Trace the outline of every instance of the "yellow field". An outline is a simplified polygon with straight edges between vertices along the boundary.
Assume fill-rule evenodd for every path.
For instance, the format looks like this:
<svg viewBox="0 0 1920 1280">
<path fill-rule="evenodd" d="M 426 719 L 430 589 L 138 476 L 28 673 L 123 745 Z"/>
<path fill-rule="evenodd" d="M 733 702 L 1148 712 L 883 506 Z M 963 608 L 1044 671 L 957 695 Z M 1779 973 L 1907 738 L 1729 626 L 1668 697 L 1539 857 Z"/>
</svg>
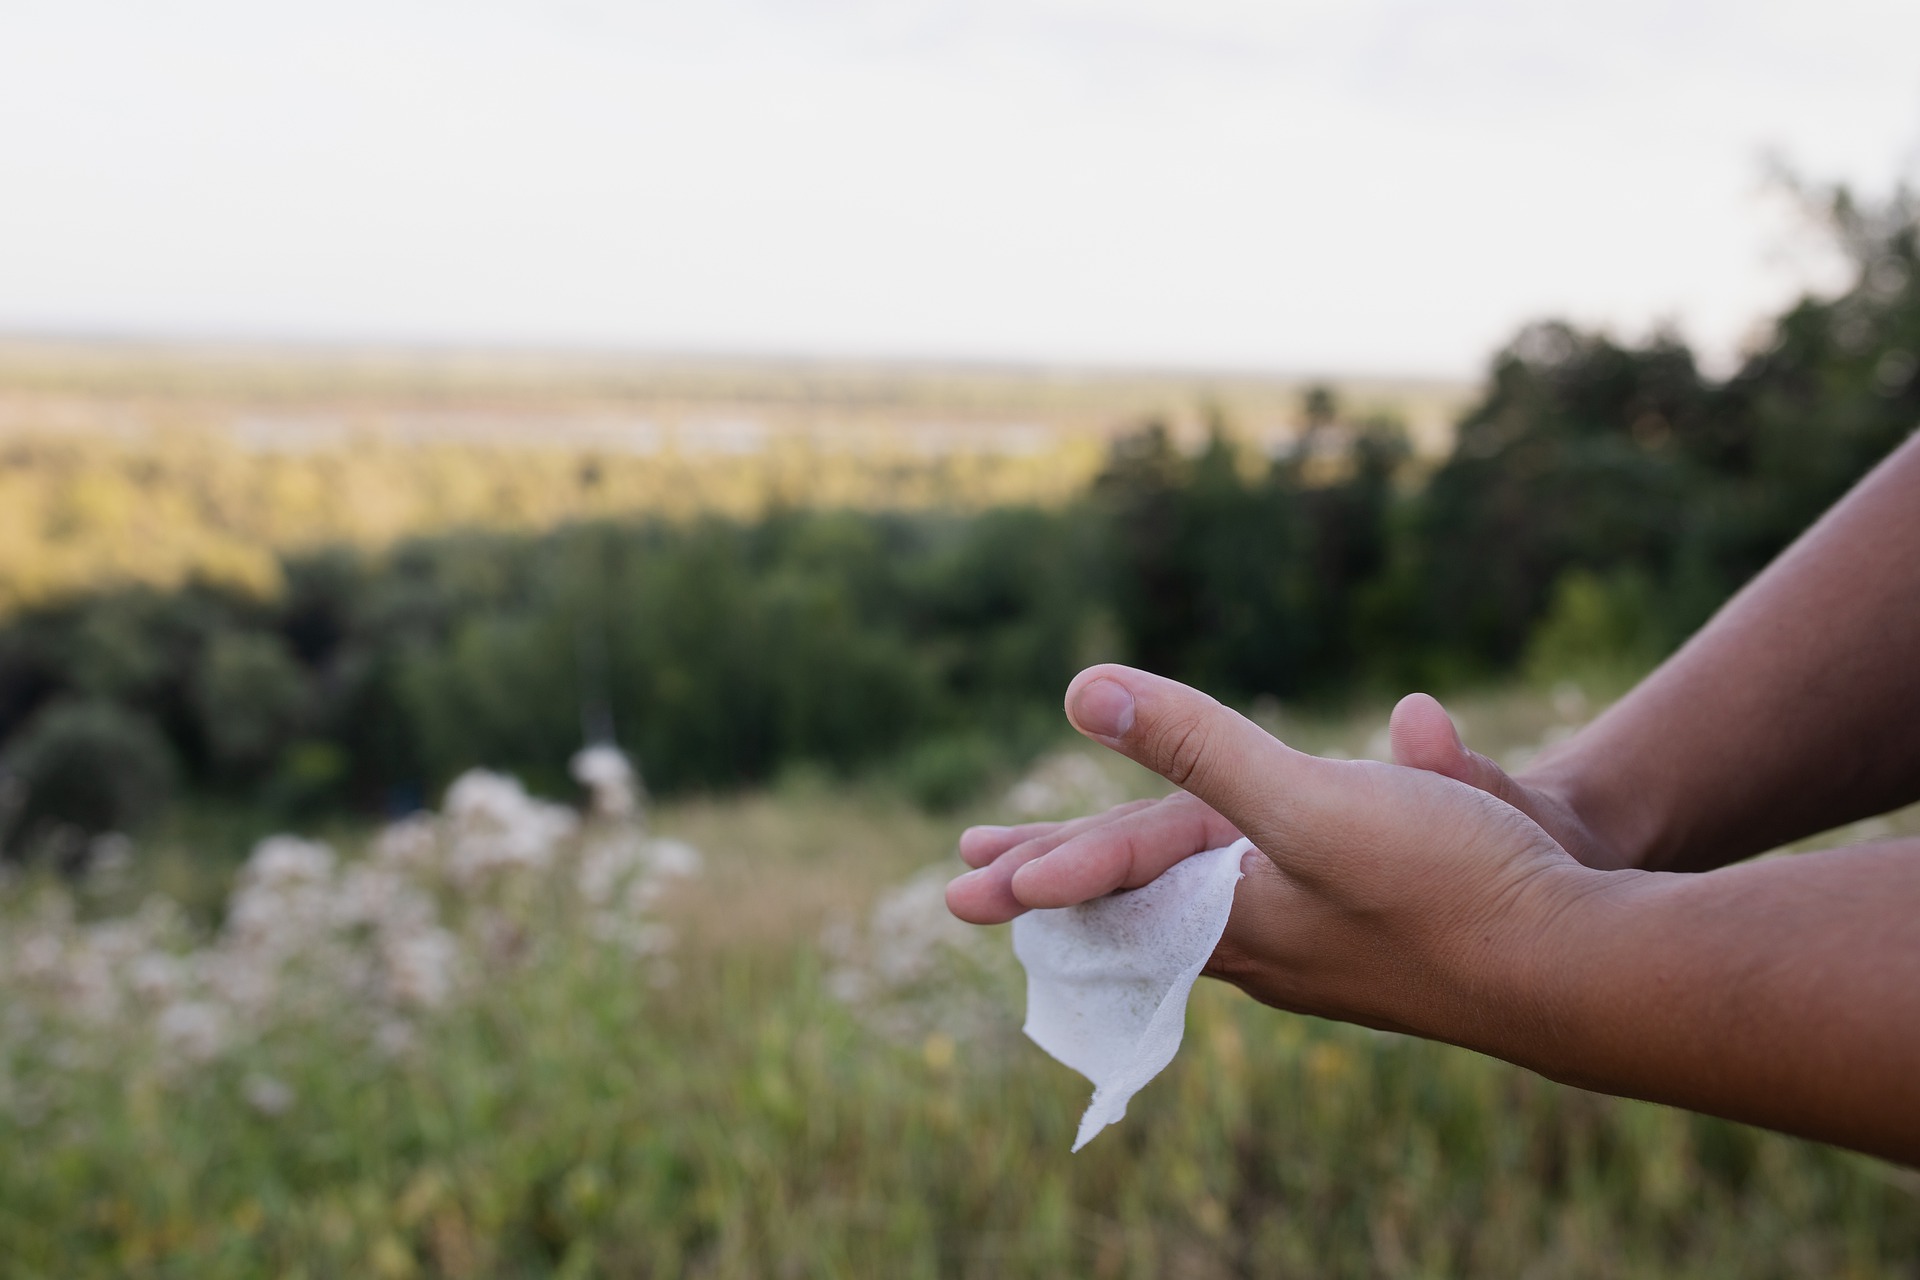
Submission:
<svg viewBox="0 0 1920 1280">
<path fill-rule="evenodd" d="M 277 581 L 276 551 L 336 543 L 376 549 L 408 536 L 472 527 L 529 531 L 588 517 L 754 516 L 774 506 L 973 510 L 1006 503 L 1058 503 L 1084 490 L 1113 435 L 1155 417 L 1195 441 L 1217 411 L 1240 437 L 1264 450 L 1283 447 L 1296 433 L 1301 383 L 1257 378 L 643 361 L 561 356 L 284 352 L 280 351 L 0 344 L 0 612 L 99 586 L 135 582 L 169 587 L 197 577 L 269 592 Z M 1441 448 L 1465 387 L 1377 381 L 1339 385 L 1351 414 L 1394 413 L 1428 449 Z"/>
</svg>

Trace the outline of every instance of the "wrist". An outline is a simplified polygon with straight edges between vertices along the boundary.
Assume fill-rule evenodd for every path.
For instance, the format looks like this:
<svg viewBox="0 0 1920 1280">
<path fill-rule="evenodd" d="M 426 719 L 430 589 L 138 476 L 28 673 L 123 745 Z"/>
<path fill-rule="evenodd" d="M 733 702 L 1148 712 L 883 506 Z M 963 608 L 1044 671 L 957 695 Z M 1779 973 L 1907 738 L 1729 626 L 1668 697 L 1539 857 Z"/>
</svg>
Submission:
<svg viewBox="0 0 1920 1280">
<path fill-rule="evenodd" d="M 1580 754 L 1568 751 L 1544 758 L 1521 772 L 1514 780 L 1548 809 L 1558 811 L 1563 829 L 1552 833 L 1586 866 L 1605 871 L 1656 867 L 1661 857 L 1663 823 L 1651 788 L 1633 786 L 1584 760 Z M 1568 832 L 1578 832 L 1577 839 L 1568 839 Z"/>
<path fill-rule="evenodd" d="M 1661 877 L 1638 871 L 1604 871 L 1567 861 L 1538 870 L 1509 900 L 1495 926 L 1479 930 L 1470 950 L 1458 959 L 1460 1026 L 1445 1039 L 1572 1084 L 1585 1071 L 1584 1054 L 1576 1040 L 1588 989 L 1609 936 L 1616 936 L 1621 904 Z"/>
</svg>

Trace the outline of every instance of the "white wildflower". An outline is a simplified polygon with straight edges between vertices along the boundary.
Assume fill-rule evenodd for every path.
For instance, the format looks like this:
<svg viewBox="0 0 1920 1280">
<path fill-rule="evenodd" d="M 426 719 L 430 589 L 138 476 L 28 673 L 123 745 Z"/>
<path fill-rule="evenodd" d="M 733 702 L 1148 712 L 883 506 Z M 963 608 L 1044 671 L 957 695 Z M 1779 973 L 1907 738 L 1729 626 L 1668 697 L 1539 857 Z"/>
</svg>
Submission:
<svg viewBox="0 0 1920 1280">
<path fill-rule="evenodd" d="M 984 932 L 958 922 L 945 907 L 944 888 L 952 870 L 943 865 L 928 868 L 877 899 L 861 929 L 844 920 L 832 921 L 822 935 L 822 947 L 834 962 L 825 979 L 828 993 L 857 1011 L 865 1023 L 883 1035 L 912 1039 L 936 1028 L 948 1034 L 1000 1034 L 1008 1028 L 999 1000 L 981 980 L 982 971 L 1000 962 L 1001 951 L 984 946 Z"/>
<path fill-rule="evenodd" d="M 657 838 L 647 842 L 646 849 L 647 860 L 653 872 L 659 875 L 672 878 L 690 878 L 698 876 L 703 868 L 703 859 L 698 849 L 685 841 L 667 838 Z"/>
<path fill-rule="evenodd" d="M 371 842 L 369 851 L 374 861 L 404 872 L 424 872 L 437 863 L 440 852 L 438 826 L 431 814 L 414 814 L 384 826 Z"/>
<path fill-rule="evenodd" d="M 871 914 L 869 931 L 873 972 L 881 979 L 895 987 L 910 985 L 934 974 L 940 966 L 943 952 L 972 950 L 983 935 L 980 931 L 961 922 L 945 907 L 945 888 L 952 872 L 944 865 L 930 868 L 880 897 Z"/>
<path fill-rule="evenodd" d="M 288 1085 L 272 1076 L 257 1073 L 247 1076 L 242 1085 L 242 1094 L 248 1106 L 261 1115 L 271 1118 L 283 1115 L 291 1108 L 295 1100 L 294 1090 Z"/>
<path fill-rule="evenodd" d="M 324 843 L 284 834 L 267 837 L 257 843 L 241 873 L 241 884 L 266 888 L 325 882 L 332 877 L 336 861 L 333 850 Z"/>
<path fill-rule="evenodd" d="M 163 1003 L 178 997 L 186 986 L 187 965 L 180 957 L 163 952 L 152 952 L 136 957 L 127 970 L 128 982 L 132 992 L 143 1000 Z"/>
<path fill-rule="evenodd" d="M 327 844 L 283 834 L 260 840 L 236 877 L 219 934 L 195 947 L 178 908 L 156 897 L 129 916 L 86 925 L 76 920 L 72 896 L 55 889 L 13 909 L 0 944 L 0 1041 L 43 1045 L 46 1059 L 72 1070 L 106 1069 L 129 1045 L 117 1032 L 144 1039 L 168 1066 L 205 1063 L 273 1028 L 310 1022 L 355 1026 L 371 1051 L 393 1057 L 414 1045 L 420 1018 L 480 989 L 475 970 L 516 967 L 556 945 L 548 910 L 599 943 L 645 959 L 644 980 L 670 984 L 673 931 L 655 917 L 658 901 L 670 881 L 699 873 L 700 854 L 681 840 L 647 840 L 637 818 L 640 784 L 619 754 L 600 751 L 580 761 L 581 778 L 596 790 L 595 815 L 585 826 L 571 809 L 532 797 L 512 778 L 480 770 L 463 775 L 449 788 L 444 815 L 420 814 L 389 825 L 372 839 L 365 859 L 342 861 Z M 293 1103 L 290 1090 L 268 1076 L 243 1081 L 242 1100 L 261 1114 L 278 1115 Z M 108 867 L 132 854 L 110 841 L 95 850 L 95 862 Z"/>
<path fill-rule="evenodd" d="M 398 1017 L 390 1017 L 381 1020 L 376 1026 L 372 1038 L 372 1044 L 379 1053 L 387 1057 L 399 1057 L 410 1051 L 416 1042 L 417 1037 L 413 1023 Z"/>
<path fill-rule="evenodd" d="M 393 938 L 384 947 L 387 993 L 397 1004 L 434 1009 L 444 1004 L 453 990 L 459 958 L 458 948 L 453 936 L 443 929 L 434 928 Z"/>
<path fill-rule="evenodd" d="M 831 971 L 827 978 L 827 989 L 834 998 L 846 1004 L 855 1005 L 862 1003 L 872 994 L 874 984 L 869 975 L 862 970 L 852 967 L 842 967 Z"/>
<path fill-rule="evenodd" d="M 638 816 L 643 793 L 638 776 L 627 756 L 612 744 L 593 744 L 575 754 L 570 763 L 571 775 L 589 791 L 591 811 L 598 817 L 630 821 Z"/>
<path fill-rule="evenodd" d="M 578 819 L 570 809 L 531 798 L 516 779 L 484 770 L 470 770 L 451 785 L 444 806 L 450 844 L 447 867 L 457 882 L 470 886 L 505 870 L 544 871 L 554 862 L 559 846 L 577 833 Z"/>
<path fill-rule="evenodd" d="M 575 882 L 577 890 L 584 900 L 593 906 L 604 906 L 611 902 L 619 888 L 641 869 L 646 851 L 646 844 L 634 828 L 622 825 L 596 831 L 586 840 L 576 869 Z"/>
<path fill-rule="evenodd" d="M 165 1007 L 156 1022 L 156 1031 L 162 1048 L 194 1063 L 205 1063 L 218 1056 L 227 1045 L 229 1036 L 229 1019 L 222 1007 L 207 1001 L 184 1001 Z"/>
</svg>

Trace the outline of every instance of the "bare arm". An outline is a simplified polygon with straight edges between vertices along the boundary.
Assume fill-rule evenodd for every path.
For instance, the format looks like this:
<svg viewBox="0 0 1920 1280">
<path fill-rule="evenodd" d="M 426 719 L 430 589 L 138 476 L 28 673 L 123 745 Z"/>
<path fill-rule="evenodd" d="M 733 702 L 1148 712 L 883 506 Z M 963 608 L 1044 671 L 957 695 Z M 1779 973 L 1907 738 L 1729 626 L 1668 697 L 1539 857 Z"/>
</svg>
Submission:
<svg viewBox="0 0 1920 1280">
<path fill-rule="evenodd" d="M 1531 1012 L 1487 1049 L 1567 1083 L 1673 1104 L 1840 1144 L 1912 1164 L 1920 1159 L 1920 839 L 1763 860 L 1699 875 L 1577 872 L 1587 883 L 1570 885 L 1571 903 L 1557 910 L 1534 963 L 1523 967 L 1518 985 L 1533 994 L 1513 1006 Z"/>
<path fill-rule="evenodd" d="M 1684 871 L 1717 867 L 1826 829 L 1920 799 L 1920 435 L 1896 451 L 1650 677 L 1582 732 L 1514 780 L 1523 788 L 1562 802 L 1575 813 L 1613 864 Z"/>
</svg>

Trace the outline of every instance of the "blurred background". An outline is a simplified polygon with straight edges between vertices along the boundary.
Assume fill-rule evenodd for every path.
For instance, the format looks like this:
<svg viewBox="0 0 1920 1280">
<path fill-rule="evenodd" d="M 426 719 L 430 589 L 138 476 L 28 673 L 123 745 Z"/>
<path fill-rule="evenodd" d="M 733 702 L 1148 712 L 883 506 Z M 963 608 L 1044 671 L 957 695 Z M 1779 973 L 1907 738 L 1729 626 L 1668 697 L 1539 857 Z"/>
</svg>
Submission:
<svg viewBox="0 0 1920 1280">
<path fill-rule="evenodd" d="M 1461 1051 L 1269 1012 L 1209 983 L 1197 996 L 1182 1057 L 1093 1148 L 1066 1157 L 1086 1087 L 1018 1035 L 1023 992 L 1003 931 L 960 927 L 939 900 L 961 825 L 1071 815 L 1164 787 L 1067 733 L 1058 699 L 1082 665 L 1121 659 L 1206 687 L 1304 750 L 1380 757 L 1391 701 L 1416 686 L 1448 698 L 1473 745 L 1516 767 L 1629 687 L 1920 422 L 1920 10 L 1879 0 L 1587 6 L 1133 0 L 288 3 L 13 1 L 0 7 L 0 1255 L 17 1275 L 1909 1275 L 1920 1248 L 1920 1181 L 1883 1165 L 1752 1130 L 1570 1090 Z M 1824 839 L 1920 833 L 1911 810 Z"/>
</svg>

